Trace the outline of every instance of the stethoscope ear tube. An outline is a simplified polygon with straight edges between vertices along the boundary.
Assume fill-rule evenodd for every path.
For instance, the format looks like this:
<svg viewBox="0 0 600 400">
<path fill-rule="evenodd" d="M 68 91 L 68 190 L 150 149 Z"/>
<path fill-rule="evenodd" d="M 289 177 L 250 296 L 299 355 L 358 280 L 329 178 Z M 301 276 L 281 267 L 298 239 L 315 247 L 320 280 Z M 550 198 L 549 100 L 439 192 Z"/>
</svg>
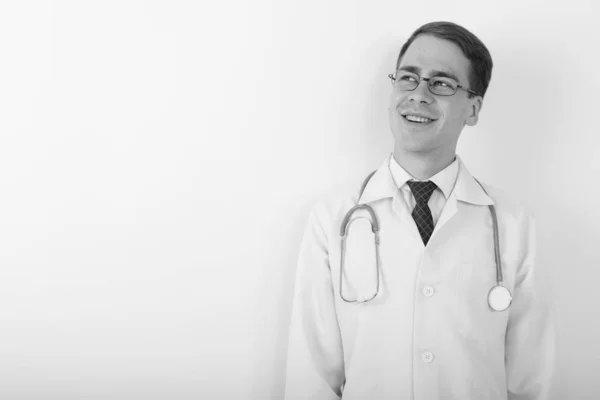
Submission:
<svg viewBox="0 0 600 400">
<path fill-rule="evenodd" d="M 340 229 L 340 235 L 342 238 L 346 236 L 347 232 L 348 223 L 354 212 L 360 209 L 364 209 L 368 211 L 371 217 L 372 230 L 374 234 L 377 234 L 379 230 L 379 223 L 375 213 L 373 209 L 369 205 L 365 204 L 360 204 L 355 206 L 347 212 L 342 222 Z"/>
<path fill-rule="evenodd" d="M 380 282 L 379 277 L 380 268 L 379 263 L 379 252 L 378 248 L 379 244 L 379 224 L 378 219 L 373 209 L 367 204 L 357 204 L 347 212 L 340 226 L 341 246 L 340 272 L 339 289 L 339 293 L 342 300 L 348 303 L 365 303 L 373 299 L 378 295 Z M 368 211 L 371 217 L 371 229 L 374 234 L 376 261 L 376 289 L 374 294 L 369 298 L 350 300 L 346 299 L 343 294 L 343 276 L 345 261 L 345 242 L 349 221 L 355 211 L 360 209 L 364 209 Z M 375 170 L 369 174 L 362 184 L 359 195 L 359 200 L 362 195 L 367 185 L 371 178 L 377 171 Z"/>
<path fill-rule="evenodd" d="M 374 299 L 379 293 L 380 280 L 379 275 L 380 271 L 379 260 L 379 252 L 378 245 L 379 247 L 378 221 L 371 207 L 365 204 L 364 207 L 359 207 L 367 209 L 373 218 L 371 221 L 372 230 L 374 234 L 376 265 L 375 271 L 376 277 L 376 288 L 374 293 L 370 298 L 366 298 L 351 300 L 347 299 L 343 294 L 343 278 L 345 262 L 345 251 L 347 227 L 349 218 L 358 207 L 354 207 L 347 213 L 342 225 L 343 229 L 343 235 L 341 235 L 341 249 L 339 289 L 339 294 L 342 300 L 348 303 L 365 303 Z"/>
</svg>

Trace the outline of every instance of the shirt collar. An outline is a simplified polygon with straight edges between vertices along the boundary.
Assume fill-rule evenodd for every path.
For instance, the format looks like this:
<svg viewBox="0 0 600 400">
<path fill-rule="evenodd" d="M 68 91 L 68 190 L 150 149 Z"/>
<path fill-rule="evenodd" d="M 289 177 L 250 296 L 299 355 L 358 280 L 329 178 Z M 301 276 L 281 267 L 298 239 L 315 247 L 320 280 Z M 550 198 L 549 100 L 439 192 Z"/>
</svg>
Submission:
<svg viewBox="0 0 600 400">
<path fill-rule="evenodd" d="M 478 182 L 470 173 L 459 156 L 457 154 L 455 161 L 445 169 L 431 178 L 442 191 L 447 199 L 452 192 L 455 193 L 457 200 L 479 205 L 487 205 L 494 204 L 493 200 L 489 197 L 483 188 Z M 401 188 L 408 180 L 413 179 L 410 175 L 394 161 L 390 154 L 373 174 L 367 183 L 362 194 L 359 199 L 358 204 L 367 204 L 382 199 L 389 198 L 393 198 L 397 188 L 394 182 L 394 176 Z M 452 172 L 452 168 L 456 168 L 458 172 Z M 397 166 L 400 171 L 394 168 L 394 163 Z M 452 177 L 456 177 L 454 185 Z M 391 170 L 396 171 L 393 176 Z"/>
<path fill-rule="evenodd" d="M 453 162 L 441 171 L 436 174 L 427 180 L 434 182 L 442 192 L 447 201 L 455 185 L 458 174 L 458 162 L 456 157 Z M 410 175 L 395 159 L 392 154 L 390 161 L 390 170 L 393 177 L 398 186 L 401 188 L 410 180 L 419 181 Z"/>
</svg>

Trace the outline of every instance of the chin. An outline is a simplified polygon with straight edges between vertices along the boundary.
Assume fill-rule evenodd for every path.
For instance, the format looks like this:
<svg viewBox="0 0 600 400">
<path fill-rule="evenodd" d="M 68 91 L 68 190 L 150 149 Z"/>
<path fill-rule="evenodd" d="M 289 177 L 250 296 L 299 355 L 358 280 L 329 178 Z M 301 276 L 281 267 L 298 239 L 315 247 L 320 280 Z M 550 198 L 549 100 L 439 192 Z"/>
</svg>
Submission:
<svg viewBox="0 0 600 400">
<path fill-rule="evenodd" d="M 404 151 L 411 152 L 419 152 L 428 151 L 435 146 L 431 142 L 431 137 L 422 133 L 405 132 L 403 131 L 400 132 L 396 131 L 393 135 L 395 143 L 395 147 Z"/>
<path fill-rule="evenodd" d="M 404 152 L 419 153 L 427 152 L 431 150 L 430 143 L 421 141 L 396 139 L 394 147 L 395 150 L 400 150 Z"/>
<path fill-rule="evenodd" d="M 428 153 L 432 151 L 431 147 L 426 145 L 414 143 L 410 143 L 412 144 L 402 144 L 399 148 L 405 152 L 410 153 Z"/>
</svg>

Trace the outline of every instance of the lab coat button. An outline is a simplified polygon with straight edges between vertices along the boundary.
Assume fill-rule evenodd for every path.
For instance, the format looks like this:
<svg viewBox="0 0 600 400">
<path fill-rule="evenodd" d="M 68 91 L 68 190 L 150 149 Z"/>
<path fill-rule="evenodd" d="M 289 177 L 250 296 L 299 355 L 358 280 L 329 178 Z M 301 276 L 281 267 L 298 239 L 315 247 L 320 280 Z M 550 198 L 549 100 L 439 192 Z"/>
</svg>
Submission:
<svg viewBox="0 0 600 400">
<path fill-rule="evenodd" d="M 430 297 L 434 295 L 435 291 L 433 287 L 428 285 L 423 288 L 423 294 L 428 297 Z"/>
<path fill-rule="evenodd" d="M 429 363 L 433 361 L 433 354 L 430 352 L 424 352 L 422 355 L 422 360 L 427 363 Z"/>
</svg>

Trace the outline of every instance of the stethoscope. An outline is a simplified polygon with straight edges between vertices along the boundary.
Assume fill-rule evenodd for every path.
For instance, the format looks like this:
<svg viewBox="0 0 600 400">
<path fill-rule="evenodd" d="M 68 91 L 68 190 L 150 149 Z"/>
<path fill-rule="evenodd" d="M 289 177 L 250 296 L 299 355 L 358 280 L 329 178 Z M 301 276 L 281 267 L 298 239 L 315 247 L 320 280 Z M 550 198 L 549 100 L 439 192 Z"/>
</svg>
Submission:
<svg viewBox="0 0 600 400">
<path fill-rule="evenodd" d="M 347 212 L 342 222 L 340 230 L 341 242 L 341 249 L 340 272 L 339 293 L 342 300 L 348 303 L 365 303 L 371 301 L 378 295 L 380 283 L 379 246 L 379 224 L 378 219 L 372 207 L 367 204 L 357 204 Z M 350 219 L 355 212 L 362 209 L 366 210 L 371 216 L 370 224 L 374 237 L 376 265 L 375 271 L 377 278 L 375 291 L 372 296 L 359 299 L 350 300 L 343 296 L 343 279 L 345 260 L 346 240 L 348 229 Z M 488 205 L 492 217 L 493 225 L 493 235 L 497 285 L 491 288 L 488 294 L 488 304 L 491 310 L 496 311 L 504 311 L 508 309 L 512 301 L 512 295 L 509 289 L 503 286 L 503 280 L 502 267 L 500 253 L 499 238 L 497 216 L 493 205 Z M 359 196 L 361 197 L 369 181 L 376 171 L 373 171 L 365 180 L 362 185 Z M 486 194 L 487 193 L 479 181 L 476 180 Z M 400 190 L 397 184 L 394 180 L 397 190 Z M 393 177 L 390 170 L 390 175 Z"/>
</svg>

